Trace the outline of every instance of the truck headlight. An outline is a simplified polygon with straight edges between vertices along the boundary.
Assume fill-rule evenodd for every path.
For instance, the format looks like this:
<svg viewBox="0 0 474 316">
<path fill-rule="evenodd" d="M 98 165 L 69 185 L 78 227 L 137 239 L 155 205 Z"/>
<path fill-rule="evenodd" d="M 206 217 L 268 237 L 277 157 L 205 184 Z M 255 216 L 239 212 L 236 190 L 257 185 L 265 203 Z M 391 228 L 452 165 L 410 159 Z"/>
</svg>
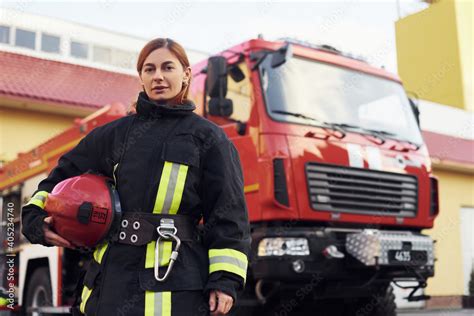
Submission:
<svg viewBox="0 0 474 316">
<path fill-rule="evenodd" d="M 306 256 L 310 254 L 308 242 L 307 238 L 266 238 L 262 239 L 259 243 L 258 250 L 258 256 L 281 256 L 285 255 L 296 256 Z"/>
</svg>

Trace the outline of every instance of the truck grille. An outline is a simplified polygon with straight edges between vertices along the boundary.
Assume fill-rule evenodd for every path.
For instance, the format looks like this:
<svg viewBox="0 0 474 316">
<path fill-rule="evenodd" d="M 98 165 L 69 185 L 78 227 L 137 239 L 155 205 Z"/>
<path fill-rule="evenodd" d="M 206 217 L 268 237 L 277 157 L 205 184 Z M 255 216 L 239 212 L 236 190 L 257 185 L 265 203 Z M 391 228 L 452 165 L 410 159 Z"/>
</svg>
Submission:
<svg viewBox="0 0 474 316">
<path fill-rule="evenodd" d="M 415 176 L 356 168 L 352 168 L 316 163 L 307 163 L 305 168 L 311 206 L 314 210 L 352 213 L 410 217 L 416 216 L 418 184 Z"/>
</svg>

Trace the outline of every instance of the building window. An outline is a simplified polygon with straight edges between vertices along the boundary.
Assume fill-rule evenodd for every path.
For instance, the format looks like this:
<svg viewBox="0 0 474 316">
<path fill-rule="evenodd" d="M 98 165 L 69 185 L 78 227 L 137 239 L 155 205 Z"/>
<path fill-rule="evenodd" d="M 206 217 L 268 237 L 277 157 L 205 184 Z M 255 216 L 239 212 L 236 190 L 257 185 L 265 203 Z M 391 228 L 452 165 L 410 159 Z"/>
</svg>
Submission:
<svg viewBox="0 0 474 316">
<path fill-rule="evenodd" d="M 6 26 L 1 26 L 0 24 L 0 43 L 5 43 L 9 44 L 10 42 L 10 27 Z"/>
<path fill-rule="evenodd" d="M 60 38 L 57 36 L 50 35 L 46 34 L 43 33 L 41 39 L 41 50 L 45 52 L 58 53 L 60 52 Z"/>
<path fill-rule="evenodd" d="M 104 63 L 109 64 L 111 63 L 111 49 L 109 48 L 97 46 L 94 46 L 93 49 L 93 60 L 96 62 Z"/>
<path fill-rule="evenodd" d="M 230 69 L 227 81 L 228 83 L 228 92 L 226 98 L 232 99 L 233 103 L 233 112 L 230 118 L 236 120 L 243 122 L 247 122 L 250 116 L 251 112 L 251 89 L 250 74 L 244 62 L 236 65 L 231 66 Z M 232 74 L 240 74 L 241 76 L 234 75 Z"/>
<path fill-rule="evenodd" d="M 112 64 L 115 66 L 122 68 L 131 68 L 134 66 L 134 62 L 136 58 L 135 53 L 127 51 L 119 50 L 114 50 L 112 56 Z"/>
<path fill-rule="evenodd" d="M 15 46 L 27 48 L 31 49 L 35 49 L 35 42 L 36 36 L 35 32 L 25 30 L 16 28 L 16 32 L 15 41 Z"/>
<path fill-rule="evenodd" d="M 85 59 L 89 58 L 88 57 L 88 46 L 87 44 L 73 41 L 71 43 L 71 56 L 78 58 Z"/>
</svg>

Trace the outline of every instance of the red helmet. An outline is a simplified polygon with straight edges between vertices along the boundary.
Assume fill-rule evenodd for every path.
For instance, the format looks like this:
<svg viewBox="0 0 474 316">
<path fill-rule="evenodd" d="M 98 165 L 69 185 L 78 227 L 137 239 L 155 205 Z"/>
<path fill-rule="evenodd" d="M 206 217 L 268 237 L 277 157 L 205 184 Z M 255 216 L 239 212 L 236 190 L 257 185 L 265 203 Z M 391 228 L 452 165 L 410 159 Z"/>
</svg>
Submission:
<svg viewBox="0 0 474 316">
<path fill-rule="evenodd" d="M 54 188 L 52 192 L 48 194 L 45 205 L 45 210 L 53 219 L 53 228 L 57 233 L 77 246 L 82 247 L 94 247 L 102 241 L 110 239 L 115 232 L 119 227 L 121 212 L 120 202 L 116 191 L 112 179 L 100 175 L 92 174 L 85 174 L 67 179 L 57 184 Z"/>
</svg>

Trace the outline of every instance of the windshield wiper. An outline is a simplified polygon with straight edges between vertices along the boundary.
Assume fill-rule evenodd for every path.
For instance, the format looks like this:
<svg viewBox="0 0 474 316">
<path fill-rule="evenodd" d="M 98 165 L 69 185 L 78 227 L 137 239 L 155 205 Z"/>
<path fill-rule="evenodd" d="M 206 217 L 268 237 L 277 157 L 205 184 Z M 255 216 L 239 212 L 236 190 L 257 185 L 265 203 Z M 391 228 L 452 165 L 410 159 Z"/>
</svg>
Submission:
<svg viewBox="0 0 474 316">
<path fill-rule="evenodd" d="M 420 150 L 421 145 L 415 143 L 411 141 L 404 139 L 400 139 L 400 140 L 409 144 L 414 147 L 414 149 L 416 152 L 419 148 Z"/>
<path fill-rule="evenodd" d="M 307 119 L 315 121 L 322 123 L 325 123 L 318 119 L 304 115 L 304 114 L 293 112 L 284 111 L 280 110 L 273 110 L 272 113 L 274 113 L 288 115 L 296 117 L 301 118 Z"/>
<path fill-rule="evenodd" d="M 421 146 L 409 140 L 404 139 L 396 137 L 398 136 L 398 135 L 394 133 L 382 130 L 369 130 L 376 133 L 385 135 L 391 138 L 399 141 L 404 142 L 412 146 L 416 149 L 417 151 L 420 147 Z"/>
<path fill-rule="evenodd" d="M 389 136 L 396 136 L 396 134 L 394 133 L 383 130 L 369 129 L 364 128 L 364 130 L 365 130 L 372 133 L 380 135 Z"/>
<path fill-rule="evenodd" d="M 271 112 L 274 113 L 288 115 L 309 120 L 314 121 L 318 123 L 324 128 L 330 128 L 339 132 L 340 134 L 341 135 L 337 136 L 333 133 L 331 135 L 335 136 L 340 139 L 344 138 L 346 135 L 343 124 L 338 124 L 326 122 L 316 118 L 312 117 L 306 115 L 301 113 L 291 112 L 279 110 L 275 110 Z"/>
<path fill-rule="evenodd" d="M 338 123 L 326 122 L 316 118 L 305 115 L 305 114 L 293 112 L 279 110 L 275 110 L 271 112 L 274 113 L 288 115 L 309 120 L 314 121 L 320 124 L 324 128 L 331 128 L 340 132 L 341 134 L 339 138 L 343 139 L 346 135 L 345 131 L 349 129 L 353 129 L 361 131 L 366 132 L 370 135 L 380 140 L 380 146 L 386 142 L 386 138 L 389 138 L 408 143 L 415 148 L 411 148 L 416 151 L 421 146 L 408 140 L 396 138 L 397 134 L 383 130 L 364 128 L 363 127 L 346 123 Z"/>
<path fill-rule="evenodd" d="M 339 127 L 343 129 L 362 129 L 358 126 L 345 123 L 327 123 L 333 126 L 335 126 Z"/>
<path fill-rule="evenodd" d="M 384 138 L 388 138 L 396 140 L 400 142 L 404 142 L 412 146 L 414 148 L 409 148 L 416 151 L 421 147 L 417 144 L 408 140 L 399 138 L 397 134 L 389 131 L 373 129 L 361 128 L 362 130 L 366 131 L 379 138 L 385 142 Z"/>
<path fill-rule="evenodd" d="M 327 123 L 333 126 L 338 127 L 345 130 L 352 129 L 368 133 L 372 136 L 380 140 L 380 145 L 384 144 L 386 140 L 385 141 L 385 136 L 389 136 L 396 135 L 389 132 L 378 130 L 364 128 L 360 126 L 355 125 L 346 123 Z"/>
</svg>

